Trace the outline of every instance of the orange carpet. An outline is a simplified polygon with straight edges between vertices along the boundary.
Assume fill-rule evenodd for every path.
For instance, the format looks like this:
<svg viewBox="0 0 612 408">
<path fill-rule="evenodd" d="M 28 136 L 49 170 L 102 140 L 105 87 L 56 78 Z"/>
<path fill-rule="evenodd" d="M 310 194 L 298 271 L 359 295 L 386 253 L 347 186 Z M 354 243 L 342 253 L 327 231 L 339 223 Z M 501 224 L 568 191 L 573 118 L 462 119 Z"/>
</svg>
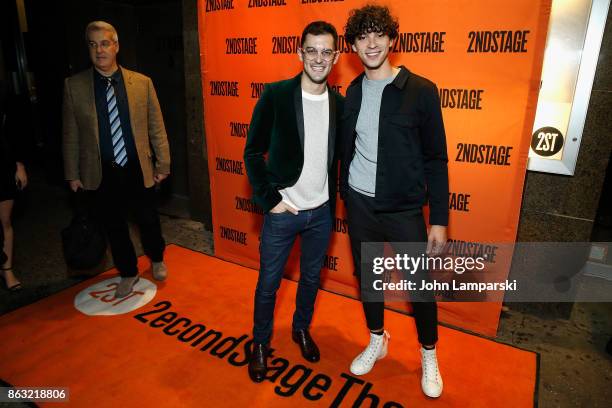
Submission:
<svg viewBox="0 0 612 408">
<path fill-rule="evenodd" d="M 44 387 L 69 387 L 70 406 L 87 407 L 312 407 L 316 406 L 337 407 L 533 407 L 537 376 L 537 354 L 443 327 L 439 329 L 438 357 L 444 381 L 444 393 L 437 401 L 426 398 L 420 390 L 420 363 L 414 323 L 411 317 L 386 311 L 386 325 L 391 335 L 389 355 L 378 363 L 370 374 L 356 378 L 348 370 L 349 363 L 365 346 L 369 338 L 359 302 L 324 291 L 319 292 L 312 332 L 321 349 L 322 361 L 314 364 L 304 361 L 289 337 L 296 284 L 285 280 L 279 293 L 269 380 L 257 385 L 248 379 L 245 350 L 249 345 L 252 317 L 252 299 L 257 276 L 256 271 L 172 245 L 165 252 L 170 274 L 168 282 L 154 284 L 149 271 L 144 272 L 131 298 L 119 302 L 112 295 L 116 282 L 116 271 L 110 271 L 38 302 L 0 317 L 0 379 L 15 386 Z M 147 262 L 141 258 L 139 268 L 147 270 Z"/>
</svg>

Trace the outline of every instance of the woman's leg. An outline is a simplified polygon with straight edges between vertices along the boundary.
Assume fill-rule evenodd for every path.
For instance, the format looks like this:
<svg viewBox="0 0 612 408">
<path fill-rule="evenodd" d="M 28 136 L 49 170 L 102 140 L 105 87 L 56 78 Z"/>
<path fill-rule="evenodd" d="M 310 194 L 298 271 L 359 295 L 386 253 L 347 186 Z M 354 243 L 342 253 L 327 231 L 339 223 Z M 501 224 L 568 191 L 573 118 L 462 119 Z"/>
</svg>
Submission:
<svg viewBox="0 0 612 408">
<path fill-rule="evenodd" d="M 7 287 L 14 287 L 20 283 L 15 276 L 12 269 L 14 233 L 11 220 L 11 216 L 14 200 L 6 200 L 4 201 L 0 201 L 0 221 L 3 231 L 4 241 L 3 250 L 7 257 L 7 261 L 2 266 L 2 271 Z"/>
</svg>

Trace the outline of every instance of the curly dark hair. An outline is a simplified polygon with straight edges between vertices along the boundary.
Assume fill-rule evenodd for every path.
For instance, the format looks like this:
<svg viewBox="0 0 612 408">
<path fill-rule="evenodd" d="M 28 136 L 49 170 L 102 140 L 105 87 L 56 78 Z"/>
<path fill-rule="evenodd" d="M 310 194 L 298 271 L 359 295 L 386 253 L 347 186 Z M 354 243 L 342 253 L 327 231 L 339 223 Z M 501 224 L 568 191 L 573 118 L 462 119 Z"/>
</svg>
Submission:
<svg viewBox="0 0 612 408">
<path fill-rule="evenodd" d="M 372 32 L 381 33 L 388 35 L 390 39 L 394 39 L 398 37 L 399 24 L 397 18 L 391 15 L 389 8 L 385 6 L 373 5 L 367 5 L 359 9 L 354 9 L 350 11 L 345 30 L 345 39 L 350 44 L 354 44 L 356 39 L 359 35 Z"/>
</svg>

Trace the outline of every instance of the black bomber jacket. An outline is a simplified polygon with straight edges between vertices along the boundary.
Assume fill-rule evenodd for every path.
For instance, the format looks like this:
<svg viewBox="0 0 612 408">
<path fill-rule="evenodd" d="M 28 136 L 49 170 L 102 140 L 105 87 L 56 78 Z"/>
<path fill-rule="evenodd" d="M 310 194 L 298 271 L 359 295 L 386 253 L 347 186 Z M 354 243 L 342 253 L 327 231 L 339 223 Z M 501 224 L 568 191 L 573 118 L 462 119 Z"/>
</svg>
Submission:
<svg viewBox="0 0 612 408">
<path fill-rule="evenodd" d="M 379 117 L 379 127 L 377 165 L 375 192 L 375 210 L 382 212 L 391 212 L 413 209 L 429 203 L 430 212 L 429 225 L 448 225 L 448 198 L 449 194 L 446 139 L 439 97 L 436 85 L 427 79 L 412 73 L 402 65 L 400 71 L 392 82 L 385 87 L 383 91 Z M 356 125 L 361 105 L 363 73 L 349 84 L 346 94 L 344 113 L 342 119 L 342 141 L 339 188 L 341 196 L 344 200 L 349 187 L 348 183 L 349 167 L 355 153 Z"/>
</svg>

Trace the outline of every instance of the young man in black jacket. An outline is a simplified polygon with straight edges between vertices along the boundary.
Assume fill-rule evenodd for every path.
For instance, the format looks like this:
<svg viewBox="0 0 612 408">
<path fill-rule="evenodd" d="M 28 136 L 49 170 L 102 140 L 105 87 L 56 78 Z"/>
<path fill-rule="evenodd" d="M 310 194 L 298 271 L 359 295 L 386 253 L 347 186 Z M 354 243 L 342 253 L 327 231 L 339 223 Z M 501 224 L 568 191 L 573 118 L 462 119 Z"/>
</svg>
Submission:
<svg viewBox="0 0 612 408">
<path fill-rule="evenodd" d="M 335 28 L 329 23 L 319 21 L 309 24 L 303 31 L 298 57 L 303 64 L 303 71 L 292 79 L 276 82 L 266 86 L 254 110 L 244 151 L 244 159 L 248 177 L 253 190 L 254 200 L 265 212 L 260 245 L 260 268 L 254 303 L 254 345 L 248 369 L 251 379 L 256 382 L 263 381 L 266 373 L 269 344 L 272 333 L 276 292 L 279 287 L 287 259 L 297 236 L 301 236 L 300 278 L 297 291 L 292 338 L 299 345 L 304 358 L 314 363 L 320 359 L 319 351 L 309 332 L 323 259 L 329 243 L 333 216 L 335 210 L 337 163 L 335 155 L 336 127 L 342 113 L 342 97 L 328 87 L 327 78 L 338 59 L 337 43 L 338 37 Z"/>
<path fill-rule="evenodd" d="M 370 371 L 376 361 L 386 356 L 389 334 L 384 329 L 384 300 L 373 301 L 364 297 L 364 288 L 372 282 L 368 280 L 373 270 L 360 272 L 362 263 L 361 244 L 365 242 L 422 242 L 428 253 L 437 252 L 446 242 L 446 227 L 448 223 L 448 182 L 446 140 L 437 88 L 432 82 L 411 72 L 403 66 L 393 67 L 389 60 L 389 53 L 398 35 L 399 24 L 386 7 L 366 6 L 350 13 L 344 36 L 361 60 L 365 71 L 352 82 L 347 90 L 343 123 L 340 191 L 347 208 L 349 232 L 356 273 L 362 284 L 362 301 L 368 327 L 371 333 L 369 343 L 365 350 L 355 358 L 350 367 L 352 374 L 362 375 Z M 441 395 L 443 385 L 437 364 L 435 345 L 437 341 L 437 308 L 433 295 L 425 293 L 420 302 L 411 298 L 421 350 L 423 373 L 421 384 L 424 393 L 432 398 Z M 423 217 L 422 207 L 427 201 L 430 209 L 430 229 L 428 234 Z"/>
</svg>

